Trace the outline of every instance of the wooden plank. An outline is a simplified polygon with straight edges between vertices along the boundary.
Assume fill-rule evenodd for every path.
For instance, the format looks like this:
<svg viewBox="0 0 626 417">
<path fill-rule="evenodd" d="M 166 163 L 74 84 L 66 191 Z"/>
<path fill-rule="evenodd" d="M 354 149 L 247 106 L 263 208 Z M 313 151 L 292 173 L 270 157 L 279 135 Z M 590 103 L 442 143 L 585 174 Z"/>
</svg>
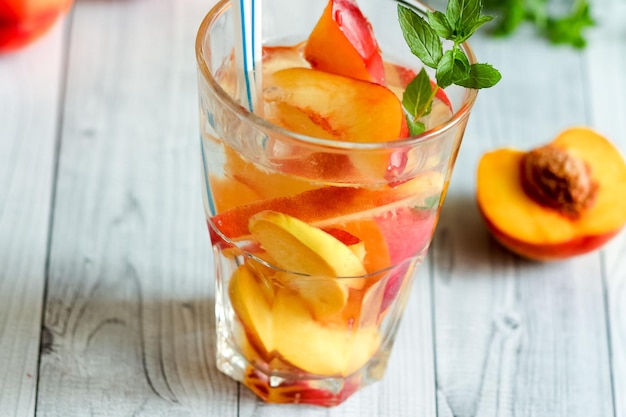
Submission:
<svg viewBox="0 0 626 417">
<path fill-rule="evenodd" d="M 436 274 L 434 292 L 438 398 L 438 416 L 494 416 L 533 415 L 566 416 L 613 415 L 612 397 L 601 261 L 599 252 L 568 261 L 546 264 L 525 261 L 506 252 L 489 237 L 476 208 L 474 197 L 476 165 L 482 153 L 495 147 L 510 146 L 526 149 L 547 142 L 561 130 L 572 125 L 588 124 L 590 110 L 584 86 L 587 79 L 582 55 L 568 48 L 556 48 L 536 39 L 527 27 L 514 37 L 501 40 L 478 38 L 473 44 L 480 60 L 494 64 L 504 75 L 502 83 L 494 89 L 481 92 L 466 134 L 451 187 L 442 215 L 432 254 Z"/>
<path fill-rule="evenodd" d="M 49 287 L 44 320 L 48 349 L 41 359 L 41 377 L 37 408 L 42 416 L 203 416 L 210 415 L 236 416 L 237 385 L 220 374 L 214 364 L 213 282 L 209 240 L 202 212 L 198 134 L 196 73 L 194 51 L 195 32 L 211 4 L 203 1 L 148 0 L 113 2 L 80 2 L 76 3 L 69 55 L 68 81 L 51 249 Z"/>
<path fill-rule="evenodd" d="M 622 70 L 626 65 L 626 43 L 623 36 L 624 30 L 623 22 L 626 21 L 626 4 L 619 0 L 605 0 L 594 3 L 594 13 L 599 26 L 591 33 L 589 49 L 585 54 L 589 75 L 588 94 L 593 105 L 591 117 L 593 126 L 612 141 L 621 151 L 626 156 L 626 121 L 622 115 L 626 114 L 626 83 Z M 612 367 L 613 393 L 616 417 L 626 417 L 626 354 L 626 286 L 626 232 L 622 233 L 603 249 L 603 274 L 606 281 L 605 289 L 610 340 L 610 358 Z"/>
<path fill-rule="evenodd" d="M 54 173 L 57 125 L 59 121 L 59 111 L 64 49 L 64 23 L 60 22 L 41 39 L 23 49 L 0 56 L 0 406 L 3 416 L 33 416 L 35 412 L 35 400 L 38 370 L 38 358 L 42 308 L 45 284 L 45 271 L 52 192 L 54 185 Z"/>
</svg>

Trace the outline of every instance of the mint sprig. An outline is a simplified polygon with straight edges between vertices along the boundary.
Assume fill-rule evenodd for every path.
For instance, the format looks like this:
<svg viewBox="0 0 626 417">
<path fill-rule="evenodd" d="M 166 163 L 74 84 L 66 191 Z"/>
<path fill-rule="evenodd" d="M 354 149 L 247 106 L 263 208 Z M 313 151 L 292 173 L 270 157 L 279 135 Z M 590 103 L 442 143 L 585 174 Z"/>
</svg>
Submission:
<svg viewBox="0 0 626 417">
<path fill-rule="evenodd" d="M 478 28 L 492 19 L 492 16 L 481 16 L 482 6 L 481 0 L 449 0 L 445 13 L 438 11 L 428 11 L 425 19 L 406 6 L 398 5 L 398 17 L 404 37 L 412 53 L 420 59 L 424 65 L 435 69 L 436 85 L 432 87 L 430 79 L 424 68 L 407 87 L 403 95 L 402 104 L 408 113 L 407 120 L 411 135 L 417 135 L 425 132 L 425 125 L 418 120 L 430 112 L 437 89 L 454 84 L 468 88 L 479 89 L 492 87 L 500 81 L 501 75 L 498 70 L 488 64 L 470 64 L 468 57 L 460 46 L 472 36 Z M 444 52 L 442 38 L 452 42 L 452 47 Z"/>
</svg>

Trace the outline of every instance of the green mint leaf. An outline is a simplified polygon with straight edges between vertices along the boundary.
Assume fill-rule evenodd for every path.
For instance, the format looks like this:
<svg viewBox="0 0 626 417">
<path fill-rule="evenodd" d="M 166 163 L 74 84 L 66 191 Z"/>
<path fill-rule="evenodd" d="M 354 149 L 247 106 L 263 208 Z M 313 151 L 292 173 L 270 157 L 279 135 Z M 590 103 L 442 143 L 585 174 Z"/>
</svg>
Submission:
<svg viewBox="0 0 626 417">
<path fill-rule="evenodd" d="M 428 23 L 413 11 L 398 4 L 398 13 L 400 25 L 405 39 L 412 53 L 418 57 L 424 64 L 435 69 L 442 55 L 442 46 L 440 38 L 437 34 L 428 24 Z"/>
<path fill-rule="evenodd" d="M 403 106 L 408 113 L 415 119 L 429 113 L 432 103 L 432 87 L 430 82 L 430 78 L 424 68 L 418 73 L 418 74 L 409 84 L 404 91 L 402 101 Z"/>
<path fill-rule="evenodd" d="M 467 79 L 470 74 L 470 64 L 466 55 L 459 48 L 453 48 L 453 49 L 446 51 L 440 61 L 436 71 L 436 76 L 438 85 L 443 88 L 463 80 Z"/>
<path fill-rule="evenodd" d="M 464 29 L 462 36 L 460 36 L 454 40 L 458 43 L 464 42 L 476 32 L 476 30 L 489 21 L 493 20 L 493 17 L 489 16 L 482 16 L 476 20 L 470 25 Z"/>
<path fill-rule="evenodd" d="M 495 85 L 501 78 L 500 73 L 489 64 L 470 64 L 467 56 L 459 45 L 468 38 L 481 26 L 493 18 L 481 15 L 482 4 L 480 0 L 450 0 L 445 14 L 440 12 L 427 12 L 424 19 L 410 8 L 398 5 L 398 16 L 403 35 L 412 53 L 420 59 L 424 65 L 435 69 L 437 84 L 434 87 L 424 67 L 420 72 L 407 86 L 402 97 L 402 105 L 407 113 L 406 117 L 410 135 L 418 135 L 424 132 L 426 128 L 419 118 L 430 113 L 437 90 L 455 84 L 470 88 L 485 88 Z M 444 52 L 442 38 L 453 42 L 452 48 Z"/>
<path fill-rule="evenodd" d="M 447 19 L 446 15 L 439 11 L 434 12 L 429 12 L 427 16 L 428 16 L 428 21 L 430 25 L 435 31 L 439 36 L 445 39 L 452 39 L 454 31 Z"/>
<path fill-rule="evenodd" d="M 449 0 L 446 9 L 446 16 L 455 34 L 455 41 L 457 36 L 462 36 L 467 28 L 473 25 L 474 22 L 480 18 L 481 4 L 480 0 Z"/>
<path fill-rule="evenodd" d="M 492 87 L 500 81 L 501 77 L 500 72 L 489 64 L 471 64 L 469 72 L 469 76 L 465 79 L 457 82 L 458 85 L 468 88 L 479 89 Z"/>
<path fill-rule="evenodd" d="M 453 41 L 457 44 L 464 42 L 475 33 L 478 28 L 484 24 L 492 20 L 492 16 L 481 16 L 482 4 L 480 0 L 449 0 L 446 12 L 446 17 L 453 31 L 453 36 L 445 38 Z"/>
<path fill-rule="evenodd" d="M 413 136 L 417 136 L 425 132 L 426 129 L 425 124 L 419 121 L 415 121 L 412 117 L 408 116 L 406 118 L 409 129 L 410 135 Z"/>
</svg>

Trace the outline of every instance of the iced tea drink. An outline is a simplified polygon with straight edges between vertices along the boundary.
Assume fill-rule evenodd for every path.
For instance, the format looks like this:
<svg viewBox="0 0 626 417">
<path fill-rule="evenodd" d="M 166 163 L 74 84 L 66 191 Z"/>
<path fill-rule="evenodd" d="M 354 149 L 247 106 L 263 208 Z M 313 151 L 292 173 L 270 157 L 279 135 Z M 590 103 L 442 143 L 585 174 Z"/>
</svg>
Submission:
<svg viewBox="0 0 626 417">
<path fill-rule="evenodd" d="M 410 138 L 400 99 L 403 89 L 421 67 L 404 42 L 397 21 L 397 2 L 386 0 L 358 0 L 359 12 L 349 0 L 294 2 L 290 0 L 265 0 L 262 81 L 258 114 L 250 113 L 238 99 L 242 94 L 234 52 L 234 25 L 229 1 L 221 1 L 204 20 L 197 38 L 205 215 L 214 253 L 216 288 L 217 364 L 221 371 L 241 382 L 265 401 L 333 406 L 342 402 L 358 389 L 382 378 L 409 293 L 414 271 L 424 257 L 431 240 L 476 91 L 454 86 L 438 92 L 431 112 L 422 121 L 427 128 L 424 134 Z M 345 40 L 343 25 L 349 25 L 360 41 Z M 465 46 L 466 55 L 473 61 L 472 52 Z"/>
</svg>

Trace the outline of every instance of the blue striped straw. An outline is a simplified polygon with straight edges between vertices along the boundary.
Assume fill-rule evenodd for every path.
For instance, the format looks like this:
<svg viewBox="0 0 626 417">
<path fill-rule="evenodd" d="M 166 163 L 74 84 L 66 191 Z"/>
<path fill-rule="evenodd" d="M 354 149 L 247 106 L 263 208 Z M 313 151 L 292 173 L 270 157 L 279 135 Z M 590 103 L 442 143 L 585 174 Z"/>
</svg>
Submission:
<svg viewBox="0 0 626 417">
<path fill-rule="evenodd" d="M 235 57 L 237 66 L 240 70 L 239 77 L 242 104 L 252 112 L 261 110 L 262 106 L 257 105 L 262 82 L 261 77 L 262 40 L 261 31 L 261 19 L 262 13 L 261 0 L 231 0 L 234 11 L 236 44 Z"/>
</svg>

